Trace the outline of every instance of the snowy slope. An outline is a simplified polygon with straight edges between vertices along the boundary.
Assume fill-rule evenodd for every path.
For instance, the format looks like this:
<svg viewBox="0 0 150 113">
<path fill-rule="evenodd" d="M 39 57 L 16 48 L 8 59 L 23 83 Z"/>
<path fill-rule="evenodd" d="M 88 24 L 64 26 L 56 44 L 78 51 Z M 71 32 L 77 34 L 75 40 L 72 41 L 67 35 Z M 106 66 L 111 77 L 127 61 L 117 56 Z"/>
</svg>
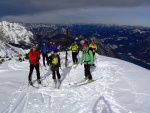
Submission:
<svg viewBox="0 0 150 113">
<path fill-rule="evenodd" d="M 30 41 L 33 37 L 33 34 L 29 31 L 26 30 L 26 28 L 16 23 L 10 23 L 5 21 L 1 21 L 3 22 L 0 22 L 0 34 L 1 40 L 2 40 L 8 43 L 8 42 L 18 44 L 22 43 L 20 42 L 29 44 L 32 42 Z"/>
<path fill-rule="evenodd" d="M 25 54 L 25 52 L 22 48 L 18 48 L 10 45 L 11 44 L 5 43 L 2 41 L 0 41 L 0 56 L 3 57 L 4 57 L 8 56 L 9 58 L 17 56 L 20 54 L 23 55 Z"/>
<path fill-rule="evenodd" d="M 42 78 L 43 78 L 42 84 L 48 87 L 41 87 L 38 89 L 32 87 L 28 87 L 27 81 L 29 70 L 29 61 L 21 62 L 17 62 L 13 60 L 3 63 L 0 67 L 0 103 L 1 107 L 0 108 L 0 112 L 5 113 L 149 113 L 150 111 L 150 81 L 149 83 L 150 77 L 150 71 L 130 63 L 120 60 L 112 58 L 101 56 L 96 54 L 95 62 L 97 67 L 91 69 L 93 77 L 96 81 L 86 85 L 74 87 L 71 85 L 74 83 L 80 81 L 84 78 L 84 69 L 83 65 L 78 65 L 75 69 L 70 66 L 72 65 L 71 58 L 71 53 L 69 53 L 69 64 L 68 68 L 65 68 L 64 63 L 65 53 L 60 53 L 61 59 L 61 63 L 62 71 L 60 70 L 62 77 L 63 82 L 60 89 L 53 89 L 53 82 L 50 76 L 52 76 L 49 71 L 44 69 L 42 63 L 40 69 Z M 36 75 L 34 70 L 33 77 L 36 80 Z M 46 75 L 46 78 L 42 77 Z M 36 81 L 34 85 L 37 85 Z M 80 60 L 81 53 L 79 57 Z"/>
</svg>

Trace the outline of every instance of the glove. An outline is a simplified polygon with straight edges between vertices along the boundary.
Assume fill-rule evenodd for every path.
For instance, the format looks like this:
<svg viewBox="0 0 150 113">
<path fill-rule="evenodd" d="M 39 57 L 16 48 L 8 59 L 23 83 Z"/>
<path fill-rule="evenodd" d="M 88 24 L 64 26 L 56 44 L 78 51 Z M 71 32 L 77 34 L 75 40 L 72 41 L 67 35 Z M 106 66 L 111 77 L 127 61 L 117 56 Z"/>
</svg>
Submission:
<svg viewBox="0 0 150 113">
<path fill-rule="evenodd" d="M 35 59 L 38 61 L 41 59 L 38 57 Z"/>
</svg>

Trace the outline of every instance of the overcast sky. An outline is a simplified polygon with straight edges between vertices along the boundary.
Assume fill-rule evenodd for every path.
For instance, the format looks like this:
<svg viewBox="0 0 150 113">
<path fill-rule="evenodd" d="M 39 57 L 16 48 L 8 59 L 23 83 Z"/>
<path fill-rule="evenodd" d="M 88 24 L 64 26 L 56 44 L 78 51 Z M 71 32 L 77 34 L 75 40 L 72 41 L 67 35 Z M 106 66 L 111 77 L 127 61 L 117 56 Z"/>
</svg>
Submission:
<svg viewBox="0 0 150 113">
<path fill-rule="evenodd" d="M 81 23 L 96 23 L 112 24 L 131 25 L 136 25 L 149 26 L 150 28 L 150 0 L 1 0 L 0 3 L 0 21 L 7 20 L 5 21 L 13 22 L 17 22 L 17 21 L 29 23 L 56 23 L 60 24 Z"/>
</svg>

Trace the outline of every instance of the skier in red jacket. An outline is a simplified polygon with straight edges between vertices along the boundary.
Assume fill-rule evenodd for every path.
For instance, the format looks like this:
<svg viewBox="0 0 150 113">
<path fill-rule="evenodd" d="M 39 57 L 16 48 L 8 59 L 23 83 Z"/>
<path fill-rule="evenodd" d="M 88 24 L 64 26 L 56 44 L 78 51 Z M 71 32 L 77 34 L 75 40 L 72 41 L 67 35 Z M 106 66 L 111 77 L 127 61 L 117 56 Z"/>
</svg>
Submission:
<svg viewBox="0 0 150 113">
<path fill-rule="evenodd" d="M 28 55 L 29 56 L 30 66 L 30 70 L 29 74 L 28 79 L 30 85 L 33 85 L 32 80 L 32 76 L 33 70 L 35 67 L 37 75 L 37 80 L 38 84 L 41 84 L 40 77 L 39 64 L 40 57 L 40 53 L 37 49 L 36 51 L 36 45 L 33 45 L 31 50 Z"/>
</svg>

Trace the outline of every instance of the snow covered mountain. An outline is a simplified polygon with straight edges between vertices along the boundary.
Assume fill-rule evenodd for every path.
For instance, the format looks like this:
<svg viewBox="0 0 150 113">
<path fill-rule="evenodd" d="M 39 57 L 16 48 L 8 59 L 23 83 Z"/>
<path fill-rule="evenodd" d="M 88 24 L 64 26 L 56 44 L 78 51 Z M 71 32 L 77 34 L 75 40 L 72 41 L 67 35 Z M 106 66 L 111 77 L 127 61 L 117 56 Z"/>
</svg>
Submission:
<svg viewBox="0 0 150 113">
<path fill-rule="evenodd" d="M 20 25 L 17 23 L 10 23 L 5 21 L 1 21 L 3 22 L 0 22 L 0 40 L 1 40 L 8 43 L 21 44 L 25 44 L 23 45 L 29 44 L 31 43 L 31 39 L 33 39 L 33 35 L 32 32 L 26 30 L 26 28 L 24 26 Z"/>
<path fill-rule="evenodd" d="M 53 82 L 51 73 L 49 70 L 45 70 L 42 64 L 42 59 L 40 60 L 41 64 L 40 70 L 41 74 L 43 87 L 36 88 L 28 86 L 27 80 L 29 71 L 29 61 L 19 62 L 14 60 L 8 61 L 0 65 L 0 106 L 1 104 L 0 111 L 2 113 L 150 113 L 149 105 L 150 107 L 150 75 L 150 71 L 128 62 L 127 62 L 113 58 L 98 55 L 97 53 L 95 56 L 95 61 L 96 67 L 91 67 L 92 76 L 95 81 L 91 83 L 85 85 L 77 86 L 72 85 L 84 79 L 84 66 L 79 64 L 76 68 L 72 68 L 71 52 L 68 53 L 68 60 L 69 64 L 66 69 L 64 65 L 65 56 L 65 52 L 60 52 L 61 63 L 61 67 L 60 71 L 62 78 L 62 83 L 60 89 L 55 89 L 53 86 Z M 33 80 L 37 79 L 35 71 L 33 74 Z M 34 86 L 38 86 L 36 82 L 34 82 Z M 78 58 L 81 59 L 81 53 Z M 46 85 L 46 87 L 43 86 Z"/>
</svg>

